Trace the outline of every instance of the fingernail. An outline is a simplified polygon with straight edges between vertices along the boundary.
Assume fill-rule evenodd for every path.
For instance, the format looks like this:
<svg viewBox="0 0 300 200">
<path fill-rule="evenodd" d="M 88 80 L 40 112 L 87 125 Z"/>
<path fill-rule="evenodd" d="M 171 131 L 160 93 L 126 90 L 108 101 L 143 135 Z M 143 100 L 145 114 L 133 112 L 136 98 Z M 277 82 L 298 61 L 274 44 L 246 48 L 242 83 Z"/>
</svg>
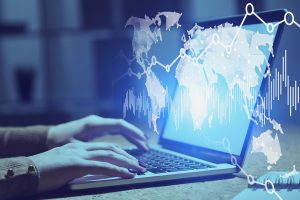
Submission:
<svg viewBox="0 0 300 200">
<path fill-rule="evenodd" d="M 139 147 L 141 150 L 145 151 L 149 151 L 150 149 L 148 145 L 146 144 L 148 143 L 142 142 Z"/>
<path fill-rule="evenodd" d="M 147 170 L 147 169 L 143 167 L 142 170 L 142 172 L 146 172 Z"/>
<path fill-rule="evenodd" d="M 141 172 L 146 172 L 147 171 L 146 168 L 140 166 L 138 172 L 138 173 Z"/>
<path fill-rule="evenodd" d="M 134 173 L 129 172 L 128 176 L 125 178 L 133 178 L 138 174 Z"/>
<path fill-rule="evenodd" d="M 139 172 L 137 170 L 133 169 L 129 169 L 127 170 L 131 173 L 137 174 Z"/>
</svg>

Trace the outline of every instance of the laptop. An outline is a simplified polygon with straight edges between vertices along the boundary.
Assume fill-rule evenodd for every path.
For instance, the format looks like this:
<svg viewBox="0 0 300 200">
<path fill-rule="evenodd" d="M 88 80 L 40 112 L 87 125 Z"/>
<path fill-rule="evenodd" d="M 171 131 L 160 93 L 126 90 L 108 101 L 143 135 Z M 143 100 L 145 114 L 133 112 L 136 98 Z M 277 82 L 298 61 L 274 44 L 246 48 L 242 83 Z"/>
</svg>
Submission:
<svg viewBox="0 0 300 200">
<path fill-rule="evenodd" d="M 201 129 L 194 129 L 192 116 L 181 116 L 180 126 L 178 127 L 174 122 L 174 117 L 170 114 L 164 122 L 162 130 L 160 134 L 158 146 L 151 146 L 151 151 L 145 152 L 138 149 L 126 149 L 127 152 L 139 159 L 147 170 L 145 173 L 138 173 L 134 178 L 128 179 L 124 179 L 117 177 L 107 177 L 99 175 L 88 175 L 74 180 L 69 183 L 70 190 L 77 190 L 136 184 L 166 181 L 191 178 L 225 175 L 229 175 L 240 171 L 243 165 L 249 144 L 254 120 L 250 120 L 243 109 L 237 109 L 230 117 L 230 123 L 215 123 L 210 128 L 208 125 L 208 120 L 203 123 Z M 246 30 L 257 31 L 263 34 L 267 34 L 272 35 L 273 41 L 273 52 L 276 52 L 284 23 L 278 23 L 284 18 L 285 10 L 273 10 L 275 11 L 262 12 L 257 14 L 267 23 L 278 24 L 274 27 L 272 33 L 268 32 L 265 24 L 259 19 L 253 15 L 248 15 L 243 23 L 242 28 Z M 243 20 L 244 15 L 202 22 L 199 22 L 198 25 L 205 28 L 215 27 L 221 24 L 230 23 L 235 26 L 239 26 Z M 264 87 L 267 80 L 264 76 L 268 69 L 266 61 L 261 67 L 262 71 L 258 77 L 258 85 L 251 91 L 255 98 L 248 105 L 253 108 L 257 105 L 256 100 L 260 92 Z M 180 87 L 178 85 L 174 91 L 173 99 L 173 103 L 180 102 L 182 98 Z M 269 51 L 263 51 L 270 65 L 274 57 L 273 57 Z"/>
</svg>

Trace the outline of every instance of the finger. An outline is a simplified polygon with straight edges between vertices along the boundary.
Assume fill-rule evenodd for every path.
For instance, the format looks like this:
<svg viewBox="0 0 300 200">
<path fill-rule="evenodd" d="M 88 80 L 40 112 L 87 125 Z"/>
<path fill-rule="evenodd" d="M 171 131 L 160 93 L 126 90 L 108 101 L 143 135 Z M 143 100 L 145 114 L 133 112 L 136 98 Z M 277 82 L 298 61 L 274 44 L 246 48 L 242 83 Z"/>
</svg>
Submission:
<svg viewBox="0 0 300 200">
<path fill-rule="evenodd" d="M 129 123 L 124 120 L 120 119 L 102 118 L 98 117 L 94 117 L 90 119 L 87 127 L 94 132 L 97 132 L 98 129 L 101 132 L 105 131 L 112 132 L 118 132 L 122 134 L 127 140 L 136 145 L 140 148 L 144 150 L 149 150 L 145 142 L 146 138 L 142 131 L 133 125 Z"/>
<path fill-rule="evenodd" d="M 108 150 L 98 150 L 94 151 L 90 151 L 89 153 L 89 157 L 88 159 L 101 161 L 109 163 L 122 167 L 130 169 L 135 169 L 139 171 L 144 171 L 145 169 L 139 165 L 138 161 L 134 161 L 112 151 Z"/>
<path fill-rule="evenodd" d="M 136 175 L 135 174 L 128 171 L 128 169 L 121 167 L 108 163 L 96 161 L 89 161 L 88 164 L 89 168 L 87 174 L 100 174 L 112 177 L 132 178 Z"/>
<path fill-rule="evenodd" d="M 132 124 L 127 122 L 128 121 L 123 120 L 119 120 L 120 122 L 119 121 L 119 126 L 120 130 L 118 131 L 123 131 L 124 134 L 129 134 L 127 135 L 141 140 L 146 141 L 146 138 L 144 133 L 138 128 Z"/>
<path fill-rule="evenodd" d="M 100 118 L 91 118 L 94 120 L 89 121 L 89 127 L 97 129 L 97 128 L 101 129 L 102 133 L 103 131 L 114 132 L 120 132 L 126 135 L 132 135 L 132 137 L 138 138 L 142 140 L 146 140 L 146 138 L 143 132 L 138 128 L 122 119 L 102 118 L 98 117 Z"/>
<path fill-rule="evenodd" d="M 149 147 L 146 142 L 136 139 L 129 137 L 127 137 L 125 136 L 128 141 L 135 145 L 139 148 L 145 151 L 149 151 Z"/>
<path fill-rule="evenodd" d="M 148 151 L 149 149 L 147 144 L 146 143 L 146 138 L 143 132 L 139 129 L 133 125 L 123 120 L 121 120 L 119 128 L 119 130 L 127 140 L 134 144 L 141 149 Z"/>
<path fill-rule="evenodd" d="M 124 120 L 112 119 L 107 119 L 110 120 L 114 120 L 118 125 L 118 130 L 116 131 L 120 131 L 125 138 L 130 142 L 134 144 L 141 149 L 147 151 L 149 150 L 148 146 L 145 141 L 146 141 L 146 138 L 143 132 L 139 129 L 133 125 L 129 123 Z"/>
<path fill-rule="evenodd" d="M 128 158 L 133 160 L 137 160 L 136 158 L 129 154 L 125 151 L 113 144 L 106 143 L 102 143 L 90 142 L 92 143 L 87 143 L 87 148 L 85 149 L 89 151 L 98 150 L 110 150 L 122 155 Z"/>
</svg>

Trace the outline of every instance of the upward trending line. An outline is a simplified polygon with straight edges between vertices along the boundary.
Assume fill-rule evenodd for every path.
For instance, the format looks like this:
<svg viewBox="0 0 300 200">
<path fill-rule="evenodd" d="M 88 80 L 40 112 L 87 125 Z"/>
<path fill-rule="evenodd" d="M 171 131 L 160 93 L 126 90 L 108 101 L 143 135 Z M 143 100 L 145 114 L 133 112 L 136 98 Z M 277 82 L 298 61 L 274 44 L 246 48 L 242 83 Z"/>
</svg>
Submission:
<svg viewBox="0 0 300 200">
<path fill-rule="evenodd" d="M 268 32 L 271 33 L 273 32 L 275 27 L 279 26 L 280 24 L 284 23 L 289 26 L 294 25 L 295 25 L 300 28 L 300 24 L 294 19 L 294 14 L 291 12 L 286 12 L 283 19 L 280 21 L 274 24 L 275 23 L 268 23 L 263 20 L 255 11 L 254 7 L 252 3 L 247 3 L 245 7 L 245 14 L 232 40 L 229 44 L 225 44 L 224 42 L 220 41 L 220 37 L 218 34 L 214 33 L 212 37 L 212 40 L 207 46 L 198 56 L 194 57 L 194 58 L 189 55 L 185 54 L 187 49 L 181 48 L 179 52 L 179 56 L 178 54 L 175 59 L 173 59 L 171 63 L 166 65 L 157 60 L 156 56 L 152 56 L 151 59 L 150 65 L 142 72 L 133 72 L 132 68 L 129 67 L 127 72 L 120 76 L 120 77 L 117 81 L 125 77 L 126 76 L 134 76 L 139 79 L 141 79 L 143 75 L 147 75 L 151 71 L 152 67 L 157 65 L 165 69 L 167 71 L 165 72 L 170 72 L 171 69 L 178 60 L 185 57 L 189 58 L 194 62 L 198 62 L 201 57 L 214 45 L 221 45 L 226 51 L 229 55 L 232 51 L 232 47 L 238 36 L 247 17 L 253 15 L 265 25 Z M 271 66 L 267 65 L 268 69 L 266 75 L 268 76 L 272 75 L 270 73 L 269 67 Z M 199 25 L 195 24 L 194 28 L 197 28 L 198 26 Z M 132 59 L 135 60 L 135 58 Z"/>
</svg>

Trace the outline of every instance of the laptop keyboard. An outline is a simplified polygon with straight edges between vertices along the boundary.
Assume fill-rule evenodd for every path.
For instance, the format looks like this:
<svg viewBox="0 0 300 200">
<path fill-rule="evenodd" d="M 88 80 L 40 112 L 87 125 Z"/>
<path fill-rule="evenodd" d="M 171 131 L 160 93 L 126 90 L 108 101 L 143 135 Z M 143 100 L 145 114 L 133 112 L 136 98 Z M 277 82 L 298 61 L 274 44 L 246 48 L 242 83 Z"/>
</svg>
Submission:
<svg viewBox="0 0 300 200">
<path fill-rule="evenodd" d="M 140 162 L 141 166 L 145 167 L 147 171 L 149 171 L 156 174 L 170 172 L 185 171 L 192 170 L 209 168 L 213 168 L 215 166 L 213 166 L 185 158 L 164 152 L 152 149 L 146 152 L 138 149 L 134 149 L 130 150 L 127 150 L 127 152 L 137 158 Z"/>
</svg>

